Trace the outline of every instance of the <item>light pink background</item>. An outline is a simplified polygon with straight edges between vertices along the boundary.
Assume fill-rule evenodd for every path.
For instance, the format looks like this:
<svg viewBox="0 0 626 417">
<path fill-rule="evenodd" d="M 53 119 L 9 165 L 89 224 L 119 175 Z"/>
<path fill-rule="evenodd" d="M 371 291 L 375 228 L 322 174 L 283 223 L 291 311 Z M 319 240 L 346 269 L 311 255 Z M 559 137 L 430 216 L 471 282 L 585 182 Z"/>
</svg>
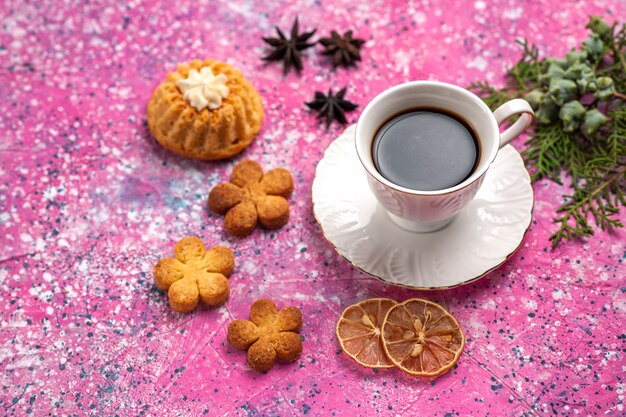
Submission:
<svg viewBox="0 0 626 417">
<path fill-rule="evenodd" d="M 537 183 L 533 223 L 518 253 L 505 265 L 474 284 L 454 290 L 426 293 L 395 288 L 356 271 L 326 243 L 313 217 L 310 192 L 315 167 L 325 148 L 343 128 L 337 126 L 325 131 L 303 104 L 318 90 L 348 86 L 347 98 L 361 105 L 347 117 L 355 122 L 365 104 L 384 88 L 409 80 L 436 79 L 464 86 L 482 78 L 501 84 L 505 72 L 521 55 L 514 39 L 526 36 L 546 54 L 561 55 L 585 38 L 588 14 L 626 17 L 626 3 L 618 1 L 393 1 L 346 1 L 266 2 L 213 0 L 152 3 L 137 0 L 121 6 L 109 1 L 3 1 L 0 12 L 0 415 L 152 415 L 156 416 L 239 415 L 435 415 L 439 416 L 624 415 L 625 319 L 625 232 L 598 233 L 586 243 L 571 242 L 550 253 L 548 237 L 556 229 L 551 220 L 567 189 L 546 181 Z M 262 94 L 266 112 L 263 130 L 252 146 L 239 158 L 219 163 L 196 162 L 170 154 L 155 143 L 146 128 L 145 107 L 152 90 L 177 63 L 204 57 L 225 60 L 242 70 Z M 457 368 L 435 381 L 415 379 L 393 369 L 377 371 L 362 368 L 342 354 L 334 334 L 336 320 L 346 305 L 379 295 L 399 300 L 419 296 L 443 303 L 460 321 L 468 340 Z M 246 239 L 232 239 L 223 234 L 223 217 L 206 213 L 206 199 L 211 188 L 228 177 L 234 163 L 244 158 L 258 159 L 266 168 L 287 167 L 296 180 L 291 222 L 278 232 L 256 231 Z M 151 269 L 160 257 L 170 256 L 175 241 L 187 235 L 198 235 L 209 245 L 226 245 L 236 253 L 236 270 L 231 279 L 231 296 L 226 306 L 182 315 L 171 312 L 165 296 L 154 287 Z M 304 312 L 304 353 L 295 364 L 280 364 L 265 375 L 249 370 L 243 353 L 226 345 L 226 325 L 235 318 L 247 318 L 250 304 L 259 297 L 272 298 L 279 306 L 296 305 Z M 317 36 L 350 29 L 368 42 L 362 48 L 363 61 L 355 68 L 334 70 L 317 47 L 304 53 L 304 72 L 283 77 L 280 64 L 265 65 L 260 58 L 266 52 L 260 36 L 273 36 L 274 24 L 287 31 L 296 14 L 305 30 L 317 27 Z M 513 142 L 519 150 L 524 139 Z"/>
</svg>

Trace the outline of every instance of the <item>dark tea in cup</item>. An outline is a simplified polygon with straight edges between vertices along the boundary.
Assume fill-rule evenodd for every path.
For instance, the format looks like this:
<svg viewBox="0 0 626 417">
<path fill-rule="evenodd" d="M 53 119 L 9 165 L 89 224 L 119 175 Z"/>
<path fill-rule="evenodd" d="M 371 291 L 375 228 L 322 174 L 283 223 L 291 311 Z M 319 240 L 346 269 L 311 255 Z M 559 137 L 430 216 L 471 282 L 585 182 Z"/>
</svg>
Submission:
<svg viewBox="0 0 626 417">
<path fill-rule="evenodd" d="M 388 119 L 378 130 L 372 143 L 372 156 L 375 167 L 382 176 L 393 183 L 412 190 L 429 191 L 445 189 L 461 183 L 473 173 L 480 158 L 480 146 L 475 133 L 470 124 L 460 117 L 442 109 L 424 107 L 407 110 Z"/>
</svg>

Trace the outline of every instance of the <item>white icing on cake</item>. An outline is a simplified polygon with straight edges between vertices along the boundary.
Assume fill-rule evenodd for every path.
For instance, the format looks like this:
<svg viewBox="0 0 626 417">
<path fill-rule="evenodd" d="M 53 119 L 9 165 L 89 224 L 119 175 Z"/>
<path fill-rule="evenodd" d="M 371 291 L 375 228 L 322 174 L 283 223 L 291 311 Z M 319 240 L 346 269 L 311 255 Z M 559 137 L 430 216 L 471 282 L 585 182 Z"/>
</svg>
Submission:
<svg viewBox="0 0 626 417">
<path fill-rule="evenodd" d="M 203 67 L 199 72 L 195 69 L 191 69 L 187 78 L 179 80 L 176 84 L 181 91 L 185 100 L 198 111 L 208 108 L 211 110 L 217 109 L 221 106 L 223 98 L 227 98 L 229 94 L 229 89 L 226 85 L 227 76 L 223 74 L 214 75 L 210 67 Z"/>
</svg>

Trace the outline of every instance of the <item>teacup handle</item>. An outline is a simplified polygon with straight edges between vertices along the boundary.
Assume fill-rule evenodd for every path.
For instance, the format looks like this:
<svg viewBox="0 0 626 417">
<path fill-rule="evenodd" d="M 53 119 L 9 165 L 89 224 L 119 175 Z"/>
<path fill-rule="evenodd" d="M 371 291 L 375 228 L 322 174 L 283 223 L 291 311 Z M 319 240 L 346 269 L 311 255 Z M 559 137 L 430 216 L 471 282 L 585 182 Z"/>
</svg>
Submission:
<svg viewBox="0 0 626 417">
<path fill-rule="evenodd" d="M 493 113 L 498 125 L 500 125 L 512 116 L 520 114 L 521 116 L 515 123 L 503 132 L 500 134 L 500 148 L 506 145 L 520 134 L 531 125 L 534 119 L 534 114 L 533 110 L 528 102 L 522 99 L 513 99 L 503 104 L 497 109 Z"/>
</svg>

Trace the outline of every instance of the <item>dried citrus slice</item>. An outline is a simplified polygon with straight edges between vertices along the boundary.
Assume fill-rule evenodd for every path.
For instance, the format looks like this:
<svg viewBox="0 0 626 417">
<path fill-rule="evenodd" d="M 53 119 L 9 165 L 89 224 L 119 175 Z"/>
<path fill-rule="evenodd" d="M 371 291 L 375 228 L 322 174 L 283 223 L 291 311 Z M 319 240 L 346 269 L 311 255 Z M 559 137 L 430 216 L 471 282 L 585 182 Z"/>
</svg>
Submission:
<svg viewBox="0 0 626 417">
<path fill-rule="evenodd" d="M 439 376 L 452 368 L 459 358 L 464 346 L 465 338 L 457 320 L 448 312 L 438 304 L 426 300 L 414 298 L 398 304 L 389 309 L 382 325 L 382 336 L 384 351 L 391 361 L 399 368 L 410 374 L 417 376 L 432 377 Z"/>
<path fill-rule="evenodd" d="M 395 366 L 385 354 L 381 338 L 381 327 L 385 316 L 389 309 L 397 304 L 393 300 L 382 298 L 376 298 L 363 301 L 346 308 L 338 321 L 336 329 L 337 336 L 343 351 L 361 365 L 373 368 L 386 368 Z"/>
</svg>

